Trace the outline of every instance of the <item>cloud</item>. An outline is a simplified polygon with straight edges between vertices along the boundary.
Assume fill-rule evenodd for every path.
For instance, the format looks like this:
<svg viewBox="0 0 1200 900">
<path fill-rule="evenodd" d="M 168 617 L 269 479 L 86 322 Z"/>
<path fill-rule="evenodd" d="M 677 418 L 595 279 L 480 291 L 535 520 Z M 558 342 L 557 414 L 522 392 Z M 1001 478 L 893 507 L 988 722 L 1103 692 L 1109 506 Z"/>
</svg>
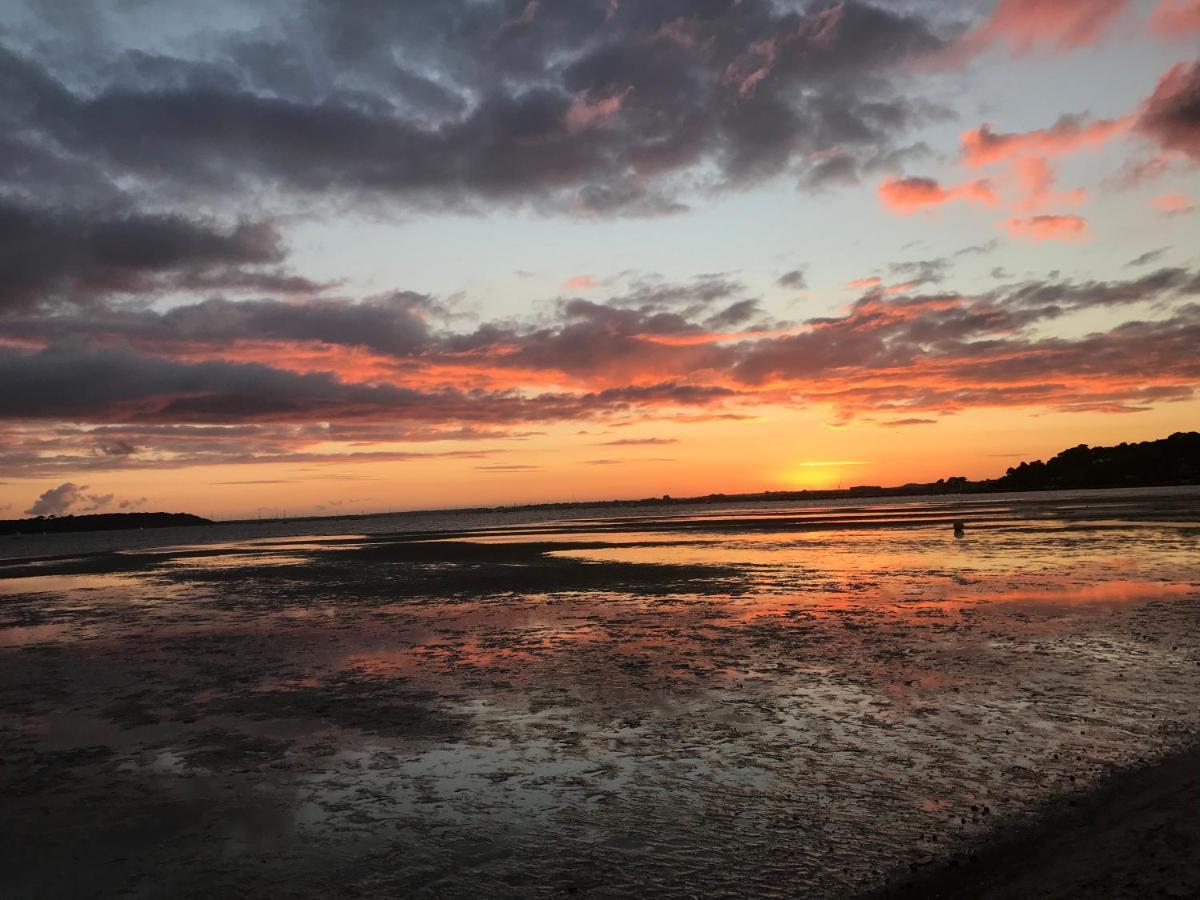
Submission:
<svg viewBox="0 0 1200 900">
<path fill-rule="evenodd" d="M 1153 205 L 1158 211 L 1167 216 L 1175 216 L 1188 215 L 1196 211 L 1196 207 L 1193 201 L 1186 196 L 1178 193 L 1171 193 L 1154 197 L 1152 201 Z"/>
<path fill-rule="evenodd" d="M 1012 55 L 1021 56 L 1036 50 L 1069 51 L 1096 44 L 1111 31 L 1117 19 L 1129 6 L 1129 0 L 999 0 L 989 18 L 981 25 L 967 33 L 949 52 L 950 59 L 960 61 L 971 57 L 996 44 L 1003 44 Z"/>
<path fill-rule="evenodd" d="M 669 381 L 614 387 L 587 393 L 546 393 L 528 396 L 509 389 L 488 392 L 444 386 L 426 391 L 389 383 L 348 381 L 330 372 L 297 373 L 258 363 L 235 363 L 213 360 L 192 363 L 142 355 L 123 350 L 95 350 L 56 345 L 36 352 L 0 347 L 0 379 L 8 388 L 0 398 L 0 419 L 52 419 L 95 422 L 216 423 L 361 421 L 505 423 L 575 419 L 648 405 L 700 406 L 720 401 L 733 393 L 729 388 Z"/>
<path fill-rule="evenodd" d="M 942 282 L 951 266 L 951 260 L 946 258 L 936 258 L 934 259 L 917 260 L 888 264 L 888 270 L 889 274 L 905 278 L 904 289 L 910 291 L 915 288 Z"/>
<path fill-rule="evenodd" d="M 1052 127 L 1020 133 L 996 133 L 987 122 L 973 130 L 963 132 L 960 137 L 962 144 L 962 159 L 968 166 L 979 167 L 1005 161 L 1019 156 L 1032 155 L 1046 156 L 1067 154 L 1085 147 L 1097 147 L 1128 130 L 1132 121 L 1128 118 L 1088 121 L 1080 116 L 1062 116 Z"/>
<path fill-rule="evenodd" d="M 782 287 L 792 290 L 802 290 L 806 289 L 807 285 L 806 275 L 804 269 L 793 269 L 780 276 L 777 280 L 777 284 Z"/>
<path fill-rule="evenodd" d="M 1192 63 L 1180 63 L 1174 66 L 1161 78 L 1152 94 L 1142 106 L 1136 125 L 1138 131 L 1156 141 L 1164 150 L 1185 155 L 1195 162 L 1200 162 L 1200 61 Z"/>
<path fill-rule="evenodd" d="M 0 325 L 9 336 L 34 337 L 44 340 L 69 340 L 85 335 L 94 339 L 108 337 L 139 347 L 229 347 L 240 342 L 311 342 L 361 348 L 396 355 L 416 353 L 430 342 L 430 321 L 443 318 L 447 310 L 427 295 L 404 291 L 396 291 L 357 302 L 340 299 L 249 300 L 237 301 L 217 297 L 194 303 L 180 303 L 164 311 L 94 304 L 84 311 L 45 312 L 30 318 L 11 316 Z"/>
<path fill-rule="evenodd" d="M 1151 18 L 1151 28 L 1158 36 L 1171 40 L 1188 40 L 1190 35 L 1200 30 L 1200 5 L 1194 0 L 1161 0 L 1154 8 Z"/>
<path fill-rule="evenodd" d="M 1045 157 L 1029 156 L 1014 160 L 1013 168 L 1025 197 L 1016 205 L 1020 212 L 1033 212 L 1048 206 L 1078 205 L 1086 201 L 1088 194 L 1086 190 L 1078 189 L 1064 192 L 1054 191 L 1055 177 Z"/>
<path fill-rule="evenodd" d="M 907 427 L 924 425 L 937 424 L 937 420 L 925 418 L 905 418 L 885 421 L 878 423 L 884 427 Z"/>
<path fill-rule="evenodd" d="M 1086 220 L 1077 215 L 1039 215 L 1028 218 L 1010 218 L 1006 223 L 1007 232 L 1013 237 L 1035 241 L 1060 240 L 1079 240 L 1087 238 L 1089 234 Z"/>
<path fill-rule="evenodd" d="M 988 254 L 995 251 L 1001 244 L 997 239 L 993 239 L 983 244 L 975 245 L 971 245 L 958 250 L 953 255 L 954 257 L 973 256 L 979 256 Z"/>
<path fill-rule="evenodd" d="M 675 444 L 679 442 L 676 438 L 658 438 L 652 437 L 650 438 L 635 438 L 615 440 L 601 443 L 600 446 L 638 446 Z"/>
<path fill-rule="evenodd" d="M 908 214 L 933 206 L 941 205 L 956 199 L 964 199 L 992 206 L 998 201 L 988 181 L 978 180 L 955 186 L 944 188 L 935 179 L 916 177 L 890 178 L 880 184 L 878 194 L 884 205 L 894 212 Z"/>
<path fill-rule="evenodd" d="M 586 91 L 574 97 L 566 115 L 566 123 L 569 131 L 582 131 L 610 124 L 619 111 L 625 94 L 615 94 L 603 99 L 593 100 Z"/>
<path fill-rule="evenodd" d="M 88 317 L 70 311 L 0 316 L 0 468 L 29 477 L 202 465 L 408 461 L 445 458 L 486 460 L 498 451 L 492 441 L 517 442 L 549 422 L 595 422 L 604 427 L 634 423 L 744 418 L 760 405 L 824 405 L 850 416 L 862 413 L 897 421 L 960 408 L 995 406 L 1129 410 L 1189 395 L 1198 373 L 1179 362 L 1183 335 L 1195 332 L 1200 310 L 1187 304 L 1200 296 L 1200 272 L 1163 266 L 1134 278 L 1096 281 L 1033 278 L 967 297 L 944 287 L 951 258 L 900 260 L 883 268 L 902 283 L 884 285 L 878 275 L 859 283 L 866 291 L 845 313 L 790 323 L 762 321 L 755 298 L 726 276 L 708 275 L 676 284 L 642 277 L 602 299 L 558 299 L 537 315 L 453 329 L 461 320 L 441 313 L 438 300 L 404 292 L 368 301 L 197 303 L 162 311 L 98 302 Z M 1153 311 L 1135 359 L 1131 324 L 1106 333 L 1054 340 L 1034 337 L 1048 323 L 1099 308 Z M 464 449 L 414 448 L 411 444 L 469 441 Z M 982 381 L 979 373 L 1005 371 L 1008 361 L 1022 360 L 1022 368 Z"/>
<path fill-rule="evenodd" d="M 566 291 L 582 291 L 595 289 L 598 285 L 594 278 L 588 275 L 577 275 L 569 278 L 565 281 L 563 286 Z"/>
<path fill-rule="evenodd" d="M 273 272 L 245 268 L 279 263 L 284 258 L 280 238 L 270 223 L 243 223 L 226 227 L 212 221 L 187 219 L 179 215 L 154 215 L 132 212 L 116 217 L 85 215 L 67 210 L 49 210 L 11 204 L 0 197 L 0 308 L 65 300 L 80 303 L 108 295 L 151 293 L 189 287 L 245 289 L 290 287 L 297 291 L 317 291 L 321 287 L 302 279 L 287 279 Z"/>
<path fill-rule="evenodd" d="M 69 54 L 54 36 L 58 23 L 31 13 L 31 39 L 0 57 L 6 90 L 0 117 L 23 169 L 57 194 L 100 198 L 132 191 L 183 201 L 195 194 L 270 202 L 320 197 L 374 208 L 463 209 L 518 205 L 574 215 L 656 215 L 677 211 L 697 172 L 734 186 L 790 172 L 806 177 L 822 154 L 835 150 L 856 171 L 875 168 L 904 147 L 902 136 L 942 112 L 895 89 L 906 62 L 941 50 L 940 25 L 924 14 L 854 0 L 804 9 L 758 0 L 691 5 L 570 3 L 542 4 L 531 17 L 513 16 L 507 4 L 448 0 L 376 6 L 368 16 L 359 7 L 319 2 L 298 5 L 285 19 L 251 11 L 240 26 L 165 42 L 167 11 L 148 9 L 135 20 L 116 7 Z"/>
<path fill-rule="evenodd" d="M 846 283 L 846 287 L 852 289 L 872 289 L 878 287 L 882 284 L 882 280 L 877 276 L 870 276 L 851 280 Z"/>
<path fill-rule="evenodd" d="M 1124 265 L 1127 267 L 1139 267 L 1155 261 L 1161 258 L 1171 248 L 1159 248 L 1154 250 L 1148 251 L 1134 258 Z"/>
<path fill-rule="evenodd" d="M 49 489 L 42 493 L 25 513 L 30 516 L 64 515 L 69 509 L 83 498 L 83 491 L 87 490 L 87 485 L 78 485 L 71 482 L 66 482 L 54 488 Z"/>
<path fill-rule="evenodd" d="M 102 495 L 85 493 L 89 486 L 66 482 L 42 493 L 24 513 L 29 516 L 64 516 L 76 506 L 82 514 L 98 512 L 112 505 L 116 496 L 111 493 Z M 121 501 L 120 508 L 127 509 L 144 501 Z"/>
</svg>

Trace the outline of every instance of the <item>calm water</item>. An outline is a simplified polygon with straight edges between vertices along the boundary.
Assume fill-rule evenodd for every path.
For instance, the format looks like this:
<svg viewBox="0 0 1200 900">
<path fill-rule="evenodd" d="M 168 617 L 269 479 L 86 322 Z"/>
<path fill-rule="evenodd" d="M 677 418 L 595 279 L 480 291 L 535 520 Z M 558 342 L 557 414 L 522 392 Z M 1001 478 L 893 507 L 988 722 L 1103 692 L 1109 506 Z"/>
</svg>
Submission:
<svg viewBox="0 0 1200 900">
<path fill-rule="evenodd" d="M 888 877 L 967 847 L 993 827 L 1088 785 L 1110 769 L 1154 758 L 1200 731 L 1200 491 L 1170 490 L 733 508 L 723 506 L 538 514 L 420 517 L 8 539 L 0 572 L 0 749 L 4 758 L 0 862 L 6 896 L 125 892 L 140 895 L 242 891 L 276 895 L 457 896 L 850 896 Z"/>
</svg>

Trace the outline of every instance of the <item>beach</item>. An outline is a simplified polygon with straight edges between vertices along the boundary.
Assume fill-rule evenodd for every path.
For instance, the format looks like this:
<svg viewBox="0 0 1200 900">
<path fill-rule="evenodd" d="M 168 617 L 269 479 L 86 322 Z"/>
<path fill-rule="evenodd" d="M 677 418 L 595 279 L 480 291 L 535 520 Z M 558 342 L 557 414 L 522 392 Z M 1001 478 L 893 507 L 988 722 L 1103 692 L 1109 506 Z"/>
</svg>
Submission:
<svg viewBox="0 0 1200 900">
<path fill-rule="evenodd" d="M 0 551 L 0 787 L 5 809 L 0 854 L 5 896 L 189 895 L 470 897 L 489 896 L 690 897 L 1187 896 L 1197 890 L 1196 742 L 1200 721 L 1200 490 L 1146 490 L 677 509 L 365 520 L 14 539 Z"/>
</svg>

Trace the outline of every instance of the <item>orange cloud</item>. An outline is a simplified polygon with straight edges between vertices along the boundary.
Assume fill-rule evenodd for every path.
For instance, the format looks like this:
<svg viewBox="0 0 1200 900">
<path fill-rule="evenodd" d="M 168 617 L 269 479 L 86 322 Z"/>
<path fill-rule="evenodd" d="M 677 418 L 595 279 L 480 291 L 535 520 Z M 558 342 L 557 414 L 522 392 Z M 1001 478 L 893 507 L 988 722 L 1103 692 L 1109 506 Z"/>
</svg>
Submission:
<svg viewBox="0 0 1200 900">
<path fill-rule="evenodd" d="M 998 200 L 987 180 L 978 180 L 945 189 L 934 179 L 915 177 L 886 179 L 878 188 L 878 194 L 885 206 L 897 213 L 908 214 L 930 206 L 940 205 L 955 199 L 967 199 L 993 206 Z"/>
<path fill-rule="evenodd" d="M 1160 36 L 1170 39 L 1188 38 L 1194 32 L 1200 31 L 1200 3 L 1195 0 L 1162 0 L 1154 9 L 1151 18 L 1151 29 Z"/>
<path fill-rule="evenodd" d="M 963 160 L 969 167 L 980 167 L 1025 155 L 1062 155 L 1084 147 L 1101 145 L 1129 128 L 1132 122 L 1130 117 L 1084 123 L 1079 117 L 1065 116 L 1049 128 L 1022 133 L 1003 134 L 992 131 L 991 126 L 985 123 L 978 128 L 961 134 Z"/>
<path fill-rule="evenodd" d="M 1155 208 L 1165 215 L 1172 216 L 1189 214 L 1195 211 L 1195 204 L 1186 196 L 1176 193 L 1172 193 L 1155 197 L 1152 202 Z"/>
<path fill-rule="evenodd" d="M 1011 218 L 1006 224 L 1009 234 L 1014 237 L 1035 241 L 1058 240 L 1079 240 L 1088 237 L 1087 223 L 1083 218 L 1075 215 L 1040 215 L 1029 218 Z"/>
</svg>

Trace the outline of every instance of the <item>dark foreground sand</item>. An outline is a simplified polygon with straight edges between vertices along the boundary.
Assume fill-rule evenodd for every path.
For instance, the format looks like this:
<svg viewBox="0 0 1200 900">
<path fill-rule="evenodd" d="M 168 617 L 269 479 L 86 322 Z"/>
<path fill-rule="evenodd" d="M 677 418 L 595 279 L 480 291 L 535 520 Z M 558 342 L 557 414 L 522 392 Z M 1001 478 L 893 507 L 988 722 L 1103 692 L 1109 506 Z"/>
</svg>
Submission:
<svg viewBox="0 0 1200 900">
<path fill-rule="evenodd" d="M 1120 773 L 1088 793 L 1068 796 L 1047 806 L 1024 825 L 1002 830 L 975 852 L 951 860 L 949 864 L 917 871 L 910 877 L 901 877 L 884 889 L 866 895 L 862 900 L 913 900 L 917 898 L 977 898 L 983 900 L 1106 898 L 1200 898 L 1200 748 L 1191 748 L 1153 765 Z"/>
</svg>

